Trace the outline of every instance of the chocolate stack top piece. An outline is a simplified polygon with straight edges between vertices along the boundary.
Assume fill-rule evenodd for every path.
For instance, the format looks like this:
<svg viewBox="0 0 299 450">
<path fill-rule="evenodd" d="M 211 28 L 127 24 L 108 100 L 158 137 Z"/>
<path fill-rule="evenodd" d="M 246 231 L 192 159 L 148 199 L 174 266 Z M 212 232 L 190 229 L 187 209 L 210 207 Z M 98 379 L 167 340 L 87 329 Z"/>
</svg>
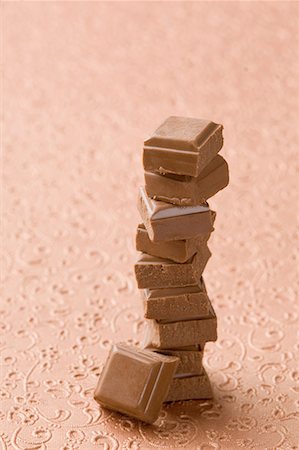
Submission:
<svg viewBox="0 0 299 450">
<path fill-rule="evenodd" d="M 170 173 L 181 175 L 197 176 L 219 151 L 223 145 L 222 126 L 208 120 L 175 116 L 171 116 L 162 123 L 149 139 L 145 140 L 144 145 L 143 162 L 145 171 L 158 172 L 163 174 Z"/>
</svg>

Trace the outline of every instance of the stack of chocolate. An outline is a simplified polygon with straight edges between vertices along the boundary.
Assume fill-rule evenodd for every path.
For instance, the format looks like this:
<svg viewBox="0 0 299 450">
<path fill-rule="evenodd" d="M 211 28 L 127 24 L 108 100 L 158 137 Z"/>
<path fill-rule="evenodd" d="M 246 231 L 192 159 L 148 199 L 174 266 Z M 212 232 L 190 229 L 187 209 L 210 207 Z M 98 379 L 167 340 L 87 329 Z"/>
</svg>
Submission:
<svg viewBox="0 0 299 450">
<path fill-rule="evenodd" d="M 222 126 L 209 121 L 179 117 L 169 117 L 144 144 L 143 162 L 145 171 L 145 187 L 139 188 L 138 207 L 143 223 L 137 227 L 136 248 L 142 253 L 134 268 L 138 286 L 141 290 L 147 327 L 145 348 L 178 357 L 180 361 L 165 401 L 208 398 L 212 395 L 209 379 L 202 365 L 202 359 L 205 342 L 217 340 L 217 319 L 209 298 L 202 275 L 205 267 L 211 255 L 207 242 L 213 229 L 216 213 L 210 210 L 207 200 L 228 184 L 229 178 L 227 162 L 218 154 L 223 144 Z"/>
<path fill-rule="evenodd" d="M 222 126 L 209 121 L 179 117 L 169 117 L 145 143 L 143 158 L 145 173 L 145 187 L 139 190 L 138 207 L 143 223 L 137 227 L 136 248 L 142 253 L 135 267 L 137 283 L 141 291 L 147 325 L 146 341 L 142 349 L 122 344 L 116 344 L 112 348 L 96 388 L 94 397 L 97 402 L 106 407 L 132 416 L 150 423 L 154 422 L 158 417 L 163 401 L 209 398 L 212 394 L 209 379 L 201 364 L 205 342 L 217 340 L 217 320 L 206 289 L 202 274 L 211 255 L 207 243 L 213 229 L 216 213 L 210 210 L 207 200 L 227 185 L 229 180 L 227 163 L 218 153 L 223 144 Z"/>
</svg>

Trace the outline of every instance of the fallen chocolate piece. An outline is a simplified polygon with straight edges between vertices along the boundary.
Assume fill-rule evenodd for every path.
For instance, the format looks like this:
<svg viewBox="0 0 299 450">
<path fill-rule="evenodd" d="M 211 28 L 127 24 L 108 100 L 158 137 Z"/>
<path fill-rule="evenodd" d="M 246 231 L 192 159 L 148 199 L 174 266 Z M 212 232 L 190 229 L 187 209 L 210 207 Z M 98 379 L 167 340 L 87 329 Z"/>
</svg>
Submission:
<svg viewBox="0 0 299 450">
<path fill-rule="evenodd" d="M 209 298 L 200 281 L 198 285 L 174 288 L 145 289 L 141 291 L 143 299 L 144 311 L 144 317 L 150 319 L 156 319 L 161 323 L 170 321 L 191 320 L 198 319 L 209 316 L 211 304 Z"/>
<path fill-rule="evenodd" d="M 147 325 L 147 331 L 143 347 L 147 348 L 166 349 L 172 349 L 204 342 L 213 341 L 217 341 L 217 319 L 214 311 L 211 305 L 211 313 L 209 317 L 197 320 L 191 320 L 166 323 L 159 323 L 158 321 L 151 319 L 146 319 Z"/>
<path fill-rule="evenodd" d="M 137 283 L 139 289 L 148 288 L 158 288 L 181 287 L 193 285 L 197 284 L 211 255 L 207 245 L 203 245 L 193 257 L 185 263 L 180 264 L 170 260 L 156 257 L 146 254 L 142 254 L 134 266 Z"/>
<path fill-rule="evenodd" d="M 172 260 L 179 263 L 184 263 L 194 255 L 203 244 L 207 243 L 211 233 L 205 233 L 189 239 L 172 241 L 163 241 L 155 242 L 151 241 L 145 228 L 144 224 L 139 224 L 137 229 L 136 238 L 136 249 L 141 252 L 151 255 Z M 216 213 L 215 211 L 211 210 L 211 222 L 213 227 L 215 221 Z"/>
<path fill-rule="evenodd" d="M 142 186 L 139 191 L 138 202 L 138 208 L 143 222 L 152 241 L 166 241 L 186 239 L 192 238 L 205 233 L 210 233 L 213 229 L 211 214 L 208 204 L 193 206 L 177 206 L 167 203 L 154 200 L 148 197 L 144 188 Z"/>
<path fill-rule="evenodd" d="M 168 392 L 169 386 L 177 367 L 179 360 L 175 357 L 162 355 L 152 351 L 140 349 L 123 344 L 117 344 L 112 347 L 94 394 L 95 400 L 105 407 L 134 417 L 149 423 L 153 423 L 158 417 L 162 404 L 165 399 Z"/>
<path fill-rule="evenodd" d="M 152 172 L 145 172 L 145 188 L 148 196 L 156 200 L 167 202 L 181 206 L 202 204 L 219 191 L 228 185 L 229 180 L 228 163 L 218 154 L 203 170 L 197 177 L 173 175 L 162 175 Z"/>
<path fill-rule="evenodd" d="M 163 173 L 170 173 L 193 176 L 196 177 L 221 149 L 223 144 L 222 125 L 216 124 L 210 121 L 201 119 L 172 116 L 165 120 L 149 139 L 144 141 L 143 161 L 144 169 L 147 171 Z"/>
<path fill-rule="evenodd" d="M 204 370 L 202 375 L 195 375 L 184 377 L 177 377 L 172 380 L 168 394 L 165 401 L 167 402 L 172 401 L 178 401 L 196 399 L 209 399 L 213 397 L 211 385 L 208 376 Z"/>
<path fill-rule="evenodd" d="M 174 377 L 175 378 L 183 376 L 196 375 L 202 374 L 203 370 L 202 362 L 203 354 L 203 350 L 198 346 L 192 346 L 189 349 L 184 347 L 179 349 L 158 350 L 163 354 L 171 356 L 175 356 L 179 358 L 179 363 L 176 371 Z"/>
</svg>

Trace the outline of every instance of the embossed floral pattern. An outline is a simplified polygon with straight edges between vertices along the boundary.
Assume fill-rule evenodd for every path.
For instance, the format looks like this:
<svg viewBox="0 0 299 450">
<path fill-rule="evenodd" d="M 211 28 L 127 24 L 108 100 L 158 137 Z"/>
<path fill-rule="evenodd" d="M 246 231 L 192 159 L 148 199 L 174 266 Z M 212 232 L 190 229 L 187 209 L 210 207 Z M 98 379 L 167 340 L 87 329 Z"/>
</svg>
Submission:
<svg viewBox="0 0 299 450">
<path fill-rule="evenodd" d="M 298 179 L 297 119 L 298 115 L 298 3 L 220 2 L 140 2 L 23 2 L 2 2 L 4 114 L 1 184 L 3 189 L 1 278 L 0 323 L 0 450 L 71 450 L 230 449 L 264 449 L 291 450 L 299 449 L 298 290 Z M 230 165 L 231 185 L 209 202 L 217 212 L 215 231 L 210 239 L 211 257 L 204 278 L 218 317 L 219 340 L 214 344 L 207 344 L 204 361 L 213 385 L 214 401 L 189 401 L 165 405 L 156 425 L 148 425 L 102 408 L 93 399 L 94 388 L 113 341 L 141 344 L 144 332 L 142 304 L 134 278 L 134 234 L 139 219 L 136 207 L 136 188 L 143 182 L 141 159 L 142 139 L 170 114 L 201 116 L 224 123 L 225 143 L 223 153 Z"/>
</svg>

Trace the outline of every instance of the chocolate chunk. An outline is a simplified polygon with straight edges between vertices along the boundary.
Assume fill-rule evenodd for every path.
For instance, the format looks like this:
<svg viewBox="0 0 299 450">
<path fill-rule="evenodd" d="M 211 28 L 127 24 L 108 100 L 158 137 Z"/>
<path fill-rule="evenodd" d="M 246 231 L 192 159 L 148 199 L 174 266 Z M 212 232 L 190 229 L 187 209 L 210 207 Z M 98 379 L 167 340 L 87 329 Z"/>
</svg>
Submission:
<svg viewBox="0 0 299 450">
<path fill-rule="evenodd" d="M 162 175 L 152 172 L 145 172 L 145 188 L 148 196 L 156 200 L 167 202 L 181 206 L 202 204 L 208 199 L 216 194 L 220 190 L 226 187 L 229 181 L 229 175 L 227 162 L 218 154 L 203 170 L 198 177 L 171 175 Z"/>
<path fill-rule="evenodd" d="M 194 346 L 189 349 L 184 348 L 182 349 L 176 349 L 158 350 L 163 354 L 171 356 L 175 356 L 179 358 L 179 363 L 177 369 L 175 373 L 174 378 L 185 376 L 196 375 L 202 374 L 203 370 L 202 361 L 203 355 L 203 351 L 198 348 L 200 346 Z"/>
<path fill-rule="evenodd" d="M 156 319 L 161 323 L 170 321 L 191 320 L 207 317 L 210 313 L 210 306 L 211 304 L 207 294 L 203 287 L 201 282 L 196 286 L 190 286 L 175 288 L 143 289 L 142 294 L 144 307 L 145 317 L 149 319 Z"/>
<path fill-rule="evenodd" d="M 96 401 L 105 407 L 134 417 L 149 423 L 153 423 L 158 417 L 162 404 L 166 397 L 170 383 L 176 370 L 179 360 L 175 357 L 163 355 L 152 351 L 139 349 L 135 347 L 131 347 L 125 344 L 118 344 L 113 346 L 111 350 L 102 373 L 101 373 L 94 397 Z"/>
<path fill-rule="evenodd" d="M 182 117 L 171 116 L 157 129 L 151 137 L 144 142 L 143 161 L 144 169 L 147 171 L 163 173 L 171 173 L 196 177 L 220 150 L 223 144 L 222 125 L 216 124 L 207 120 Z"/>
<path fill-rule="evenodd" d="M 213 229 L 211 214 L 208 204 L 193 206 L 177 206 L 163 202 L 154 200 L 148 197 L 143 187 L 139 189 L 138 208 L 143 222 L 152 241 L 164 241 L 179 240 L 193 238 L 201 234 L 210 233 Z"/>
<path fill-rule="evenodd" d="M 217 341 L 217 321 L 215 313 L 212 307 L 210 317 L 197 320 L 191 320 L 166 323 L 159 323 L 158 321 L 151 319 L 147 319 L 147 334 L 144 345 L 145 348 L 172 349 L 204 342 L 213 341 Z"/>
<path fill-rule="evenodd" d="M 172 380 L 168 394 L 165 401 L 175 401 L 195 399 L 209 399 L 213 397 L 211 385 L 208 376 L 204 370 L 202 375 L 195 375 L 184 377 L 177 377 Z"/>
<path fill-rule="evenodd" d="M 202 245 L 208 241 L 211 233 L 205 233 L 189 239 L 172 241 L 163 241 L 155 242 L 151 241 L 145 228 L 144 224 L 139 224 L 137 229 L 136 238 L 136 249 L 141 252 L 151 255 L 172 260 L 179 263 L 184 263 L 194 255 Z M 211 210 L 211 221 L 213 226 L 217 212 Z"/>
<path fill-rule="evenodd" d="M 211 255 L 207 245 L 203 245 L 196 254 L 185 263 L 183 265 L 170 260 L 160 258 L 145 254 L 141 254 L 140 258 L 135 265 L 135 272 L 138 288 L 157 288 L 180 287 L 188 286 L 197 284 Z"/>
</svg>

